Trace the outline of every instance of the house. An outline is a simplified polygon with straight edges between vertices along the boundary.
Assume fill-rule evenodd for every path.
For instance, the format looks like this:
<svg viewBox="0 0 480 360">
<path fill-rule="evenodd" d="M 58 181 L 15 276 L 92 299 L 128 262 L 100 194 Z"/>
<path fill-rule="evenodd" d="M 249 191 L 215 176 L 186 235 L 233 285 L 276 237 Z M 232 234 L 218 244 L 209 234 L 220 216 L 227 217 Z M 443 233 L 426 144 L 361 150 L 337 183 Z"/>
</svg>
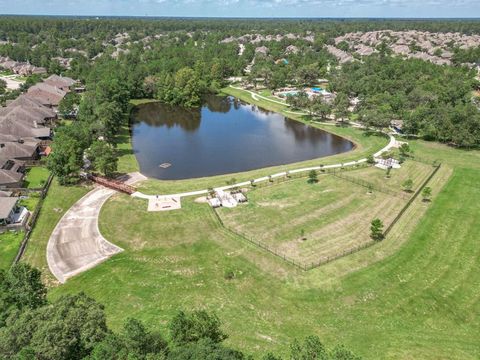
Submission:
<svg viewBox="0 0 480 360">
<path fill-rule="evenodd" d="M 327 51 L 338 59 L 340 64 L 341 64 L 353 61 L 354 59 L 351 55 L 346 52 L 335 47 L 330 45 L 327 46 Z"/>
<path fill-rule="evenodd" d="M 28 210 L 24 207 L 19 205 L 19 197 L 0 197 L 0 232 L 5 231 L 12 229 L 19 229 L 24 227 L 28 218 L 29 214 Z"/>
<path fill-rule="evenodd" d="M 34 112 L 37 114 L 41 114 L 46 123 L 50 123 L 57 118 L 57 113 L 52 109 L 42 105 L 40 101 L 36 99 L 23 95 L 22 95 L 13 100 L 7 102 L 7 108 L 11 109 L 17 107 Z"/>
<path fill-rule="evenodd" d="M 51 75 L 51 76 L 44 80 L 43 83 L 50 85 L 61 90 L 65 92 L 69 92 L 71 87 L 78 82 L 68 77 L 65 77 L 57 75 Z"/>
<path fill-rule="evenodd" d="M 49 139 L 51 136 L 51 128 L 43 126 L 33 123 L 27 119 L 17 117 L 9 116 L 4 117 L 0 117 L 0 134 L 11 135 L 18 139 L 30 138 L 45 139 Z"/>
<path fill-rule="evenodd" d="M 297 54 L 299 51 L 298 47 L 297 47 L 293 45 L 290 45 L 286 48 L 285 53 L 286 55 L 293 54 Z"/>
<path fill-rule="evenodd" d="M 0 189 L 13 188 L 19 188 L 23 186 L 24 179 L 25 173 L 24 175 L 24 170 L 23 163 L 12 160 L 4 160 L 0 159 Z"/>
<path fill-rule="evenodd" d="M 259 47 L 258 46 L 255 50 L 255 53 L 258 54 L 267 55 L 269 51 L 269 49 L 267 47 L 263 46 Z"/>
<path fill-rule="evenodd" d="M 44 82 L 35 85 L 29 88 L 27 92 L 27 96 L 36 100 L 40 102 L 44 106 L 51 108 L 57 108 L 60 102 L 65 96 L 67 92 L 61 89 Z"/>
<path fill-rule="evenodd" d="M 0 159 L 12 159 L 25 161 L 28 160 L 35 160 L 39 158 L 40 148 L 40 141 L 35 139 L 25 139 L 27 140 L 20 139 L 13 141 L 5 141 L 0 135 Z"/>
</svg>

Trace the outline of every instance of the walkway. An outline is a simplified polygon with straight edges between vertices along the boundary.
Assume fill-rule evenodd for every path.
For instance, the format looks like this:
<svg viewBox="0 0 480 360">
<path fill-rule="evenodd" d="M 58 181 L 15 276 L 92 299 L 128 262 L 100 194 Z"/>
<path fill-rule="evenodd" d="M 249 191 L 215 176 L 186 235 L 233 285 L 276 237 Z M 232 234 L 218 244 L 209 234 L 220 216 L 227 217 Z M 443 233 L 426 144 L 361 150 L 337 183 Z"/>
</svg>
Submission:
<svg viewBox="0 0 480 360">
<path fill-rule="evenodd" d="M 367 161 L 366 157 L 358 160 L 345 163 L 326 165 L 322 167 L 318 166 L 309 167 L 290 170 L 289 173 L 293 174 L 311 171 L 312 170 L 329 169 L 353 166 Z M 191 196 L 198 196 L 208 194 L 208 190 L 198 190 L 194 191 L 174 194 L 164 195 L 160 196 L 179 198 Z M 282 172 L 252 180 L 255 184 L 277 178 L 286 176 L 288 172 Z M 388 151 L 392 148 L 396 146 L 397 142 L 393 135 L 389 135 L 390 139 L 389 144 L 375 154 L 374 157 L 379 157 L 383 153 Z M 245 181 L 237 184 L 214 188 L 214 190 L 226 190 L 251 185 L 251 181 Z M 147 195 L 140 192 L 134 192 L 131 197 L 142 198 L 153 202 L 157 195 Z"/>
<path fill-rule="evenodd" d="M 93 267 L 123 250 L 119 247 L 107 241 L 101 234 L 98 227 L 98 217 L 103 204 L 117 191 L 102 187 L 97 187 L 82 198 L 67 211 L 56 226 L 50 237 L 47 247 L 47 261 L 51 272 L 62 284 L 69 278 Z M 139 173 L 132 173 L 127 176 L 125 183 L 130 185 L 147 178 Z"/>
<path fill-rule="evenodd" d="M 260 97 L 260 99 L 262 99 L 288 107 L 290 107 L 290 105 L 280 101 L 274 100 L 258 94 L 252 91 L 237 87 L 231 85 L 230 87 L 234 89 L 244 91 L 249 93 L 254 100 L 258 101 Z"/>
</svg>

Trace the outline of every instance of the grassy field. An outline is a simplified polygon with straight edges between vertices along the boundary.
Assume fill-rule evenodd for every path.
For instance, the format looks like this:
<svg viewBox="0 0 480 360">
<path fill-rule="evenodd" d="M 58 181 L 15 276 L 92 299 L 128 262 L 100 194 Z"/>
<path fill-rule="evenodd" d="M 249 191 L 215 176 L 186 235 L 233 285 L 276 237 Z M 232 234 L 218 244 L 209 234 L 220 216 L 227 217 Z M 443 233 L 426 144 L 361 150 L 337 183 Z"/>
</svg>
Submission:
<svg viewBox="0 0 480 360">
<path fill-rule="evenodd" d="M 407 216 L 384 242 L 316 269 L 306 272 L 298 270 L 246 242 L 223 231 L 208 208 L 189 199 L 183 202 L 183 210 L 167 213 L 146 213 L 145 202 L 118 195 L 108 202 L 102 211 L 100 225 L 103 235 L 126 250 L 100 266 L 69 281 L 66 285 L 53 289 L 51 296 L 55 298 L 62 294 L 83 290 L 105 304 L 110 324 L 115 328 L 120 327 L 125 316 L 135 316 L 164 331 L 167 321 L 178 308 L 205 308 L 216 311 L 225 323 L 225 330 L 232 335 L 228 341 L 231 345 L 251 352 L 262 353 L 268 350 L 285 351 L 290 339 L 313 333 L 319 335 L 328 344 L 342 342 L 367 358 L 406 359 L 473 359 L 478 358 L 480 269 L 476 265 L 480 250 L 477 235 L 480 231 L 477 217 L 480 192 L 476 184 L 480 171 L 473 169 L 451 169 L 445 166 L 434 179 L 434 201 L 428 204 L 416 199 Z M 225 276 L 226 271 L 233 271 L 236 277 L 229 281 Z"/>
<path fill-rule="evenodd" d="M 232 209 L 222 208 L 217 210 L 227 228 L 265 245 L 281 256 L 285 256 L 304 265 L 314 264 L 372 242 L 369 229 L 371 220 L 378 217 L 388 226 L 406 203 L 407 199 L 376 191 L 369 193 L 369 189 L 330 175 L 320 175 L 318 184 L 309 184 L 305 178 L 292 180 L 281 184 L 257 189 L 248 193 L 249 200 L 247 204 Z M 371 173 L 378 169 L 369 168 L 349 172 L 349 176 L 356 177 L 366 172 Z M 378 177 L 383 179 L 383 172 L 376 171 Z"/>
<path fill-rule="evenodd" d="M 208 207 L 191 199 L 182 199 L 182 210 L 164 213 L 147 213 L 145 201 L 116 194 L 102 209 L 99 226 L 103 236 L 126 250 L 121 254 L 51 290 L 50 297 L 56 298 L 64 294 L 84 291 L 105 305 L 110 325 L 119 330 L 126 317 L 133 316 L 166 333 L 166 323 L 178 309 L 204 308 L 218 313 L 229 336 L 228 344 L 258 356 L 268 351 L 286 352 L 291 339 L 316 334 L 329 346 L 341 342 L 367 359 L 478 359 L 480 355 L 480 287 L 479 246 L 480 151 L 464 151 L 438 144 L 415 140 L 410 142 L 415 154 L 429 160 L 441 160 L 442 167 L 429 184 L 434 190 L 431 203 L 416 199 L 383 242 L 310 271 L 301 271 L 225 230 Z M 80 187 L 64 188 L 54 182 L 28 248 L 25 260 L 39 267 L 46 273 L 45 250 L 49 235 L 65 210 L 88 190 Z M 360 130 L 332 127 L 332 131 L 356 140 L 359 145 L 353 152 L 322 159 L 322 163 L 346 162 L 376 151 L 387 143 L 385 138 L 364 136 Z M 147 192 L 177 192 L 218 185 L 232 177 L 232 175 L 175 182 L 147 181 L 141 188 Z M 418 177 L 419 183 L 425 169 L 406 163 L 404 176 L 394 172 L 388 181 L 394 189 L 404 177 Z M 252 205 L 265 201 L 277 201 L 275 186 L 252 193 Z M 285 169 L 285 166 L 235 175 L 239 181 Z M 306 195 L 304 217 L 297 206 L 295 210 L 302 221 L 315 211 L 314 202 Z M 386 181 L 383 171 L 366 169 L 364 179 L 371 181 Z M 275 211 L 281 219 L 267 218 L 288 230 L 282 211 Z M 296 181 L 288 184 L 302 190 L 307 185 Z M 249 231 L 255 231 L 259 219 L 252 219 Z M 338 180 L 339 193 L 344 181 Z M 316 188 L 329 185 L 321 181 Z M 232 280 L 226 274 L 231 272 L 235 274 Z"/>
<path fill-rule="evenodd" d="M 402 184 L 409 179 L 413 181 L 412 191 L 418 189 L 431 173 L 433 170 L 433 166 L 415 161 L 409 160 L 402 164 L 401 169 L 392 169 L 388 178 L 386 171 L 375 167 L 372 167 L 355 172 L 355 177 L 366 181 L 376 186 L 394 191 L 401 192 L 402 190 Z M 349 173 L 346 175 L 354 175 Z"/>
<path fill-rule="evenodd" d="M 6 269 L 11 266 L 18 252 L 21 243 L 24 236 L 24 232 L 7 232 L 0 235 L 0 269 Z"/>
<path fill-rule="evenodd" d="M 28 169 L 26 175 L 25 181 L 26 183 L 26 187 L 30 189 L 39 189 L 43 187 L 46 183 L 48 179 L 49 175 L 49 170 L 44 167 L 37 166 Z"/>
<path fill-rule="evenodd" d="M 118 173 L 128 173 L 135 172 L 139 171 L 139 166 L 136 158 L 132 148 L 131 139 L 129 132 L 129 127 L 126 125 L 121 128 L 119 136 L 117 136 L 116 140 L 117 148 L 117 152 L 119 156 L 118 161 Z"/>
</svg>

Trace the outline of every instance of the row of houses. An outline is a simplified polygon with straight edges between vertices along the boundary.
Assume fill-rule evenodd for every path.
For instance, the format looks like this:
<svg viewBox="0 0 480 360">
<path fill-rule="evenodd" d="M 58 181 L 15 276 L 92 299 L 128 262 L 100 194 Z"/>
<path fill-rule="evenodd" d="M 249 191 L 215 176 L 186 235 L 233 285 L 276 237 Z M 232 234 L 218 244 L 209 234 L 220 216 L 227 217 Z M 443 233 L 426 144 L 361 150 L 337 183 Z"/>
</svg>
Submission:
<svg viewBox="0 0 480 360">
<path fill-rule="evenodd" d="M 29 211 L 24 207 L 20 205 L 20 198 L 13 196 L 12 190 L 23 187 L 25 174 L 25 167 L 27 162 L 39 159 L 43 155 L 48 155 L 53 126 L 57 116 L 57 108 L 60 102 L 77 81 L 69 78 L 53 75 L 40 83 L 31 87 L 26 93 L 21 95 L 14 100 L 7 102 L 6 106 L 0 108 L 0 233 L 11 230 L 19 230 L 25 227 L 29 216 Z"/>
<path fill-rule="evenodd" d="M 26 62 L 18 62 L 13 60 L 8 57 L 0 57 L 0 68 L 11 71 L 16 74 L 23 76 L 26 76 L 36 74 L 44 74 L 48 71 L 43 67 L 37 67 Z"/>
<path fill-rule="evenodd" d="M 22 187 L 24 176 L 25 162 L 37 159 L 48 150 L 47 148 L 52 132 L 51 128 L 57 117 L 57 108 L 60 102 L 76 82 L 72 79 L 55 75 L 52 75 L 43 82 L 33 86 L 24 94 L 11 101 L 7 102 L 6 106 L 0 108 L 0 189 Z"/>
</svg>

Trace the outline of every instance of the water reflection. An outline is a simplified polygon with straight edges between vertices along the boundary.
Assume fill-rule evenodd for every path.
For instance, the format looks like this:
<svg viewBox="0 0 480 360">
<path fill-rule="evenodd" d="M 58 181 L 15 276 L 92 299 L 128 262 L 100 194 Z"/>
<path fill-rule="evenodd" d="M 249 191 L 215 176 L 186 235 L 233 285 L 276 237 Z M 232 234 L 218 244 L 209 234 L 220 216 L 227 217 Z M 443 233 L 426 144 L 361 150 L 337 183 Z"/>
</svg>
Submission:
<svg viewBox="0 0 480 360">
<path fill-rule="evenodd" d="M 132 137 L 133 147 L 142 171 L 145 175 L 161 179 L 184 179 L 244 171 L 268 166 L 285 164 L 334 154 L 350 150 L 354 145 L 347 140 L 323 131 L 289 119 L 277 113 L 273 113 L 233 98 L 211 96 L 206 98 L 203 106 L 196 109 L 185 109 L 158 103 L 152 103 L 139 106 L 134 115 L 134 122 L 132 126 Z M 166 163 L 172 164 L 166 168 L 158 166 Z"/>
</svg>

